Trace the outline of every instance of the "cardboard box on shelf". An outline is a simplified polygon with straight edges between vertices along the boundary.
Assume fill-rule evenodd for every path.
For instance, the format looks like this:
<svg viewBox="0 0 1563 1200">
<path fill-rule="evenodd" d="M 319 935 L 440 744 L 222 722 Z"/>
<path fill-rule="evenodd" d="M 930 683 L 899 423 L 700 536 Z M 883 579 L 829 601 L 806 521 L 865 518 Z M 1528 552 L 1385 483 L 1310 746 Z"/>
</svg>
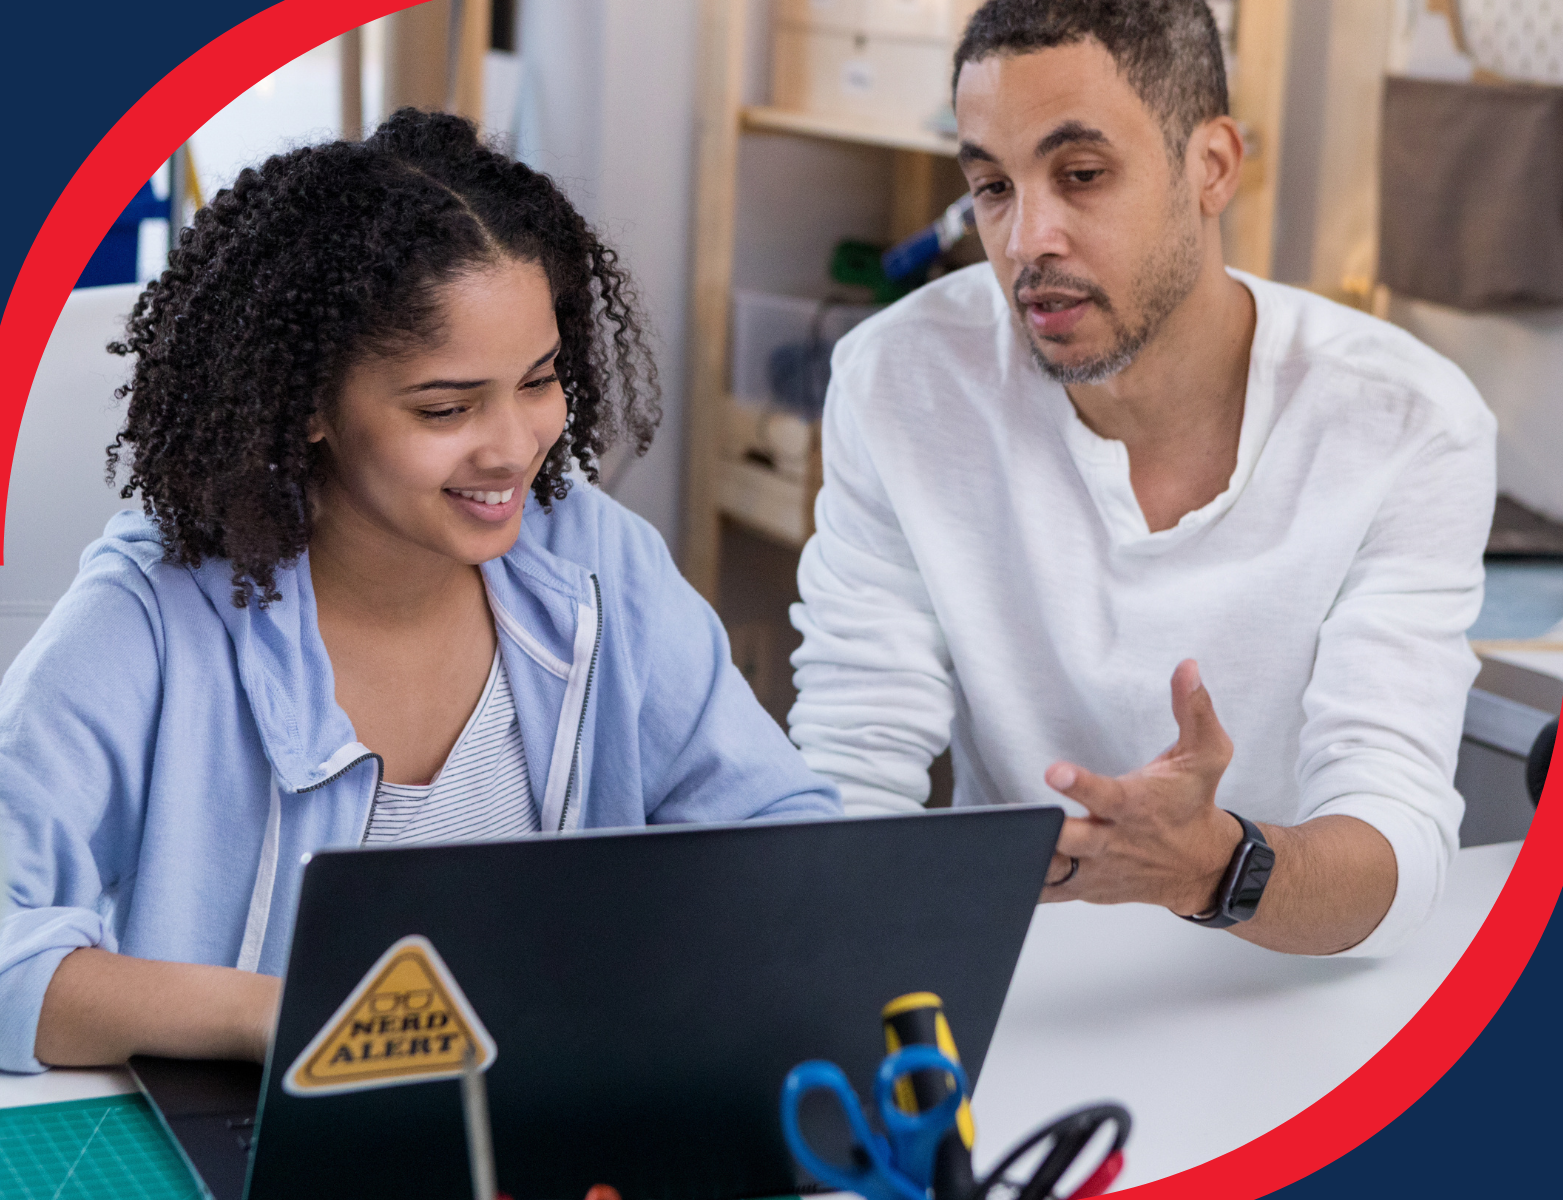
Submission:
<svg viewBox="0 0 1563 1200">
<path fill-rule="evenodd" d="M 977 0 L 780 0 L 773 28 L 773 104 L 782 108 L 920 128 L 949 102 L 950 71 L 954 49 Z"/>
<path fill-rule="evenodd" d="M 778 0 L 775 11 L 776 20 L 781 23 L 820 30 L 831 30 L 870 35 L 891 35 L 941 40 L 953 46 L 981 0 Z"/>
</svg>

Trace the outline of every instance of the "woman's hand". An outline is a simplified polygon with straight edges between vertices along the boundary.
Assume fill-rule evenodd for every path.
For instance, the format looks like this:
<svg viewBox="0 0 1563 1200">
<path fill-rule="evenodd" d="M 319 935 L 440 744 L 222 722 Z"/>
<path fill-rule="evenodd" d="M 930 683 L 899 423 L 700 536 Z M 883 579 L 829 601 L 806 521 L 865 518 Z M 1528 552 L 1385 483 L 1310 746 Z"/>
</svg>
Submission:
<svg viewBox="0 0 1563 1200">
<path fill-rule="evenodd" d="M 34 1056 L 49 1066 L 90 1066 L 120 1064 L 136 1053 L 191 1059 L 243 1059 L 264 1062 L 275 1022 L 280 990 L 279 979 L 230 968 L 139 959 L 94 948 L 81 948 L 66 956 L 56 971 L 44 996 L 35 1042 Z"/>
</svg>

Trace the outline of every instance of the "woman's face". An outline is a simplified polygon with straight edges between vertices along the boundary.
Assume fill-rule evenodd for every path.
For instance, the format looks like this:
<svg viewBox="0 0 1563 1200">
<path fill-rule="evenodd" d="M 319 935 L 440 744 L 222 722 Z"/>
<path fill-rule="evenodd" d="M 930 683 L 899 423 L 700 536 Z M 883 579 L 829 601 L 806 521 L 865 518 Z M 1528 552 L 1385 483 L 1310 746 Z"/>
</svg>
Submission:
<svg viewBox="0 0 1563 1200">
<path fill-rule="evenodd" d="M 330 418 L 316 417 L 309 437 L 330 447 L 330 470 L 318 498 L 317 520 L 345 525 L 474 565 L 508 552 L 517 538 L 527 492 L 566 423 L 567 403 L 553 364 L 560 342 L 548 280 L 539 264 L 508 260 L 458 276 L 439 291 L 441 336 L 437 344 L 396 358 L 368 356 L 351 365 Z"/>
</svg>

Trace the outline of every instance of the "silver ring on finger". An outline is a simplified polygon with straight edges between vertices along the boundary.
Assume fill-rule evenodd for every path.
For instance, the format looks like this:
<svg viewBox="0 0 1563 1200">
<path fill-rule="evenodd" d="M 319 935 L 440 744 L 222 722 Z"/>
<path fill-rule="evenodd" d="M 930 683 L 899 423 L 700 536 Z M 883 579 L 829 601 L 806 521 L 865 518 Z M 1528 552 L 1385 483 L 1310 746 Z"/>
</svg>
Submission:
<svg viewBox="0 0 1563 1200">
<path fill-rule="evenodd" d="M 1070 856 L 1070 870 L 1064 877 L 1056 881 L 1046 881 L 1044 886 L 1049 887 L 1057 887 L 1065 885 L 1074 879 L 1078 872 L 1080 861 L 1078 857 Z"/>
</svg>

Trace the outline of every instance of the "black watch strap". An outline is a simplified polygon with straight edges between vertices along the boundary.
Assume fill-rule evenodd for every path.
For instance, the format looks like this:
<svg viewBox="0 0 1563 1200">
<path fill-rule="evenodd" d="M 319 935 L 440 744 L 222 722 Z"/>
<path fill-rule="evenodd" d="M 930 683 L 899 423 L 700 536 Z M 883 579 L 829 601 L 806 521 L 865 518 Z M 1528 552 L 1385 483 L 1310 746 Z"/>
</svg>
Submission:
<svg viewBox="0 0 1563 1200">
<path fill-rule="evenodd" d="M 1253 918 L 1274 867 L 1275 854 L 1256 825 L 1240 816 L 1227 810 L 1241 825 L 1244 837 L 1235 850 L 1216 892 L 1215 907 L 1207 913 L 1183 917 L 1187 921 L 1210 928 L 1223 929 Z"/>
</svg>

